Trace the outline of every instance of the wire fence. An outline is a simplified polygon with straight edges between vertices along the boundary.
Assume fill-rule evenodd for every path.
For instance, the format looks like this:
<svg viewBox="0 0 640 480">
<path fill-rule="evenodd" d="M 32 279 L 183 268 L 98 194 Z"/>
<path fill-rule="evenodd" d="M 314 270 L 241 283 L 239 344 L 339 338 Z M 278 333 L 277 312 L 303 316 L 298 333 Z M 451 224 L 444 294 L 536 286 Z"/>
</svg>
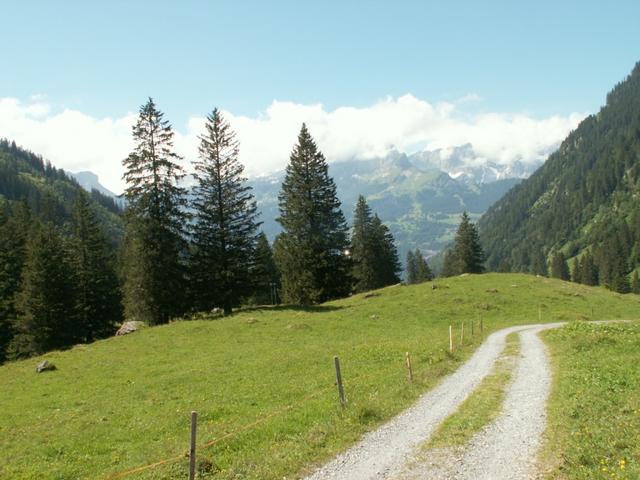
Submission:
<svg viewBox="0 0 640 480">
<path fill-rule="evenodd" d="M 271 420 L 287 413 L 318 398 L 323 394 L 339 386 L 340 376 L 335 382 L 322 385 L 295 401 L 274 410 L 265 415 L 220 436 L 199 445 L 192 445 L 192 449 L 198 451 L 209 448 L 247 432 L 251 431 Z M 409 352 L 385 369 L 362 375 L 355 375 L 346 381 L 344 387 L 347 392 L 347 400 L 343 404 L 348 403 L 349 392 L 354 392 L 367 385 L 370 380 L 384 378 L 388 378 L 402 369 L 405 380 L 410 384 L 414 383 L 414 379 L 424 378 L 432 366 L 431 362 L 416 371 L 416 364 L 412 362 Z M 104 480 L 114 480 L 128 477 L 166 465 L 175 463 L 190 457 L 188 448 L 184 453 L 150 463 L 107 475 Z M 449 348 L 444 350 L 452 353 L 457 349 L 452 345 L 464 346 L 464 336 L 459 337 L 460 343 L 454 340 L 450 332 L 449 343 Z M 366 362 L 356 361 L 355 365 L 362 365 Z M 480 322 L 480 333 L 482 334 L 483 326 Z M 335 369 L 340 369 L 338 364 Z"/>
</svg>

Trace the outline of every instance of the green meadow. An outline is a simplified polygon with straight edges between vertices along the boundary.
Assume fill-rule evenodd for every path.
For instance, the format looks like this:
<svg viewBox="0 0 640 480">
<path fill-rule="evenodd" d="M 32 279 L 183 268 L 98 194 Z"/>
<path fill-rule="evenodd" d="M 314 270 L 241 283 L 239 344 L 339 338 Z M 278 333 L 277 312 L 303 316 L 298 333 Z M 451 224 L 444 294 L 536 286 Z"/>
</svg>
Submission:
<svg viewBox="0 0 640 480">
<path fill-rule="evenodd" d="M 81 479 L 117 478 L 167 479 L 186 478 L 190 411 L 198 411 L 199 478 L 283 479 L 303 475 L 406 407 L 468 357 L 487 334 L 504 326 L 542 321 L 638 318 L 640 301 L 637 295 L 618 295 L 601 289 L 514 273 L 462 276 L 414 286 L 396 286 L 309 308 L 274 307 L 246 310 L 224 319 L 182 321 L 6 365 L 0 368 L 0 479 Z M 334 354 L 340 357 L 348 405 L 341 409 L 335 387 Z M 57 370 L 36 375 L 35 366 L 45 358 L 56 364 Z M 404 352 L 411 352 L 415 382 L 408 381 Z M 454 325 L 456 351 L 449 354 L 448 325 Z M 465 321 L 465 345 L 460 346 L 460 324 Z"/>
<path fill-rule="evenodd" d="M 549 345 L 555 372 L 554 386 L 549 403 L 549 424 L 546 434 L 547 440 L 542 462 L 547 466 L 546 478 L 586 480 L 599 479 L 625 479 L 632 480 L 640 478 L 640 323 L 592 324 L 581 322 L 543 333 L 545 342 Z"/>
</svg>

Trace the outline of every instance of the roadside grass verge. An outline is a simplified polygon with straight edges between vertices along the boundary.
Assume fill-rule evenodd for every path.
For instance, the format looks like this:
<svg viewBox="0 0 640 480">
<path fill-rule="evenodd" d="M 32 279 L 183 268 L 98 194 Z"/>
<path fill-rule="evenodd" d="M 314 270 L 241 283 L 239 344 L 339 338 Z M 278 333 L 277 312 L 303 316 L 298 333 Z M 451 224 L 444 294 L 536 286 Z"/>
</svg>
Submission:
<svg viewBox="0 0 640 480">
<path fill-rule="evenodd" d="M 639 479 L 640 473 L 640 323 L 592 324 L 578 322 L 559 329 L 543 332 L 543 337 L 550 349 L 554 371 L 554 386 L 548 406 L 548 424 L 541 463 L 546 466 L 546 478 L 583 480 L 602 479 Z"/>
<path fill-rule="evenodd" d="M 424 449 L 442 448 L 463 446 L 477 433 L 485 426 L 498 417 L 502 409 L 506 393 L 506 389 L 512 378 L 519 353 L 519 334 L 515 332 L 507 336 L 505 349 L 492 370 L 485 378 L 474 392 L 460 405 L 459 409 L 444 421 L 425 445 Z"/>
<path fill-rule="evenodd" d="M 637 318 L 640 304 L 636 296 L 622 296 L 600 289 L 526 275 L 488 274 L 452 278 L 415 286 L 396 286 L 310 308 L 284 307 L 251 309 L 220 320 L 180 321 L 167 325 L 2 366 L 0 374 L 0 479 L 99 479 L 165 459 L 174 460 L 123 478 L 166 479 L 185 478 L 189 431 L 189 411 L 198 411 L 198 457 L 202 459 L 201 478 L 230 479 L 279 479 L 301 475 L 355 442 L 360 436 L 398 413 L 466 359 L 488 333 L 509 325 L 548 321 L 594 318 Z M 333 355 L 340 356 L 348 406 L 341 410 L 334 384 Z M 453 324 L 457 345 L 463 320 L 467 341 L 452 356 L 448 351 L 448 325 Z M 33 368 L 45 358 L 56 364 L 58 370 L 36 375 Z M 411 353 L 416 381 L 408 383 L 404 354 Z M 479 335 L 479 319 L 483 319 L 484 333 Z M 475 337 L 469 341 L 472 319 Z"/>
</svg>

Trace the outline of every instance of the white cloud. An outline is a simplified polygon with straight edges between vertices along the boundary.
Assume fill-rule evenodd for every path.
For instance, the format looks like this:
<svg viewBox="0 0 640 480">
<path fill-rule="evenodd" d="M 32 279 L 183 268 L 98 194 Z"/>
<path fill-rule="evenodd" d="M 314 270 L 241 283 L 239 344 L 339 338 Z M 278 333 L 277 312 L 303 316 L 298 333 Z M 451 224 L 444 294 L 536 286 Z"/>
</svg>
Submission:
<svg viewBox="0 0 640 480">
<path fill-rule="evenodd" d="M 489 113 L 470 115 L 463 110 L 466 103 L 480 101 L 477 95 L 471 94 L 453 103 L 444 102 L 433 104 L 408 94 L 397 98 L 389 97 L 367 107 L 359 108 L 344 106 L 328 112 L 321 104 L 304 105 L 276 100 L 262 113 L 255 117 L 238 116 L 225 112 L 240 141 L 241 160 L 246 164 L 248 175 L 257 175 L 284 168 L 302 123 L 305 122 L 330 163 L 355 157 L 368 158 L 385 155 L 392 147 L 411 154 L 418 148 L 436 149 L 471 143 L 476 153 L 497 163 L 506 164 L 518 160 L 528 163 L 539 162 L 584 118 L 583 113 L 537 119 L 525 114 Z M 132 148 L 131 129 L 136 117 L 136 113 L 129 113 L 119 118 L 95 118 L 75 110 L 53 112 L 45 96 L 38 95 L 25 102 L 10 98 L 0 98 L 0 136 L 15 140 L 19 144 L 42 155 L 56 165 L 70 171 L 90 170 L 98 174 L 102 183 L 113 191 L 122 192 L 122 162 Z M 197 156 L 197 136 L 202 130 L 204 118 L 192 118 L 183 126 L 176 126 L 175 147 L 189 161 Z"/>
</svg>

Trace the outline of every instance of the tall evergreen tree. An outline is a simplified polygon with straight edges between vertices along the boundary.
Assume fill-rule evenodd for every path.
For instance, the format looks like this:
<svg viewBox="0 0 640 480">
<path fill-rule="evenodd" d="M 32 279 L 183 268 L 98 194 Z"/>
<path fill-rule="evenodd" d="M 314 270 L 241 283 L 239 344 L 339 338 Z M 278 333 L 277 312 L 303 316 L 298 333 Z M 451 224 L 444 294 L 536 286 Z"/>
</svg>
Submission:
<svg viewBox="0 0 640 480">
<path fill-rule="evenodd" d="M 13 209 L 6 204 L 0 205 L 0 365 L 7 359 L 7 348 L 13 336 L 13 324 L 17 315 L 15 302 L 17 293 L 20 287 L 20 281 L 25 260 L 27 237 L 31 221 L 29 208 L 25 202 L 19 202 Z"/>
<path fill-rule="evenodd" d="M 354 288 L 355 292 L 362 292 L 376 288 L 377 281 L 376 262 L 376 253 L 374 250 L 374 236 L 371 210 L 364 197 L 360 195 L 354 212 L 353 231 L 351 239 L 351 257 L 353 264 L 353 270 Z"/>
<path fill-rule="evenodd" d="M 563 280 L 569 280 L 570 278 L 569 271 L 566 260 L 565 255 L 559 251 L 554 254 L 552 258 L 551 267 L 551 277 L 556 278 Z"/>
<path fill-rule="evenodd" d="M 634 270 L 632 277 L 631 288 L 631 292 L 636 294 L 640 294 L 640 281 L 639 277 L 638 272 L 637 270 Z"/>
<path fill-rule="evenodd" d="M 288 164 L 279 199 L 280 216 L 278 220 L 284 231 L 278 236 L 274 249 L 275 259 L 282 276 L 282 295 L 285 302 L 299 304 L 310 304 L 348 295 L 350 288 L 350 263 L 345 253 L 348 246 L 347 226 L 337 196 L 335 183 L 328 173 L 328 168 L 324 155 L 320 152 L 304 123 Z"/>
<path fill-rule="evenodd" d="M 598 276 L 598 270 L 594 260 L 594 258 L 590 251 L 586 251 L 582 256 L 579 267 L 580 271 L 580 283 L 587 285 L 593 286 L 598 285 L 599 281 Z"/>
<path fill-rule="evenodd" d="M 453 246 L 445 255 L 443 270 L 443 276 L 448 276 L 459 275 L 465 273 L 482 273 L 484 270 L 484 254 L 480 245 L 478 233 L 476 226 L 471 222 L 467 212 L 463 212 L 460 224 L 456 233 Z"/>
<path fill-rule="evenodd" d="M 122 319 L 122 310 L 119 284 L 114 265 L 114 261 L 105 235 L 99 224 L 94 211 L 92 210 L 88 195 L 83 191 L 79 189 L 74 210 L 74 235 L 72 241 L 72 261 L 75 271 L 77 298 L 77 311 L 81 340 L 87 342 L 110 336 L 115 330 L 114 325 Z"/>
<path fill-rule="evenodd" d="M 207 118 L 204 135 L 200 136 L 199 159 L 194 165 L 196 182 L 192 204 L 195 215 L 193 234 L 192 278 L 196 304 L 199 308 L 208 310 L 214 307 L 222 307 L 225 314 L 231 313 L 233 307 L 239 305 L 240 299 L 250 293 L 252 285 L 249 273 L 252 268 L 257 238 L 257 206 L 243 173 L 244 169 L 238 158 L 238 142 L 229 124 L 216 108 Z"/>
<path fill-rule="evenodd" d="M 413 284 L 417 283 L 418 274 L 416 261 L 415 256 L 413 251 L 409 250 L 406 257 L 406 280 L 407 284 Z"/>
<path fill-rule="evenodd" d="M 580 261 L 577 256 L 573 258 L 571 271 L 570 273 L 571 281 L 575 283 L 581 283 Z"/>
<path fill-rule="evenodd" d="M 416 249 L 414 256 L 415 261 L 416 265 L 416 283 L 420 283 L 433 280 L 433 274 L 426 260 L 420 250 Z"/>
<path fill-rule="evenodd" d="M 542 251 L 538 249 L 533 253 L 533 257 L 531 265 L 531 273 L 535 275 L 546 276 L 548 275 L 547 261 Z"/>
<path fill-rule="evenodd" d="M 390 285 L 397 284 L 400 280 L 400 274 L 402 269 L 400 264 L 394 238 L 389 229 L 380 219 L 375 213 L 371 223 L 373 238 L 373 248 L 377 266 L 376 271 L 376 279 L 375 288 L 379 288 Z"/>
<path fill-rule="evenodd" d="M 180 158 L 173 150 L 173 132 L 169 122 L 163 119 L 163 114 L 157 108 L 151 98 L 140 109 L 138 119 L 133 129 L 134 151 L 122 162 L 126 170 L 123 178 L 127 184 L 125 195 L 128 205 L 125 213 L 126 229 L 124 244 L 123 264 L 124 284 L 123 288 L 125 313 L 127 317 L 145 321 L 150 324 L 167 323 L 170 318 L 183 313 L 184 301 L 181 295 L 185 290 L 185 271 L 183 259 L 186 249 L 184 230 L 186 222 L 185 205 L 185 190 L 177 185 L 184 174 L 178 162 Z"/>
<path fill-rule="evenodd" d="M 279 273 L 274 260 L 272 249 L 265 233 L 261 232 L 258 237 L 253 264 L 253 268 L 251 272 L 253 287 L 252 302 L 258 305 L 271 304 L 275 304 L 279 303 L 278 294 L 280 283 Z"/>
<path fill-rule="evenodd" d="M 80 340 L 75 307 L 74 275 L 63 241 L 51 223 L 43 225 L 36 221 L 31 228 L 27 245 L 27 256 L 22 276 L 21 287 L 16 304 L 18 314 L 14 327 L 15 335 L 9 348 L 10 357 L 17 358 L 43 353 L 49 350 L 70 346 Z"/>
<path fill-rule="evenodd" d="M 377 214 L 373 215 L 363 196 L 359 196 L 354 214 L 353 233 L 351 243 L 351 256 L 353 267 L 354 291 L 361 292 L 379 288 L 399 282 L 399 273 L 402 269 L 399 264 L 397 251 L 393 237 L 388 228 L 381 221 Z"/>
</svg>

